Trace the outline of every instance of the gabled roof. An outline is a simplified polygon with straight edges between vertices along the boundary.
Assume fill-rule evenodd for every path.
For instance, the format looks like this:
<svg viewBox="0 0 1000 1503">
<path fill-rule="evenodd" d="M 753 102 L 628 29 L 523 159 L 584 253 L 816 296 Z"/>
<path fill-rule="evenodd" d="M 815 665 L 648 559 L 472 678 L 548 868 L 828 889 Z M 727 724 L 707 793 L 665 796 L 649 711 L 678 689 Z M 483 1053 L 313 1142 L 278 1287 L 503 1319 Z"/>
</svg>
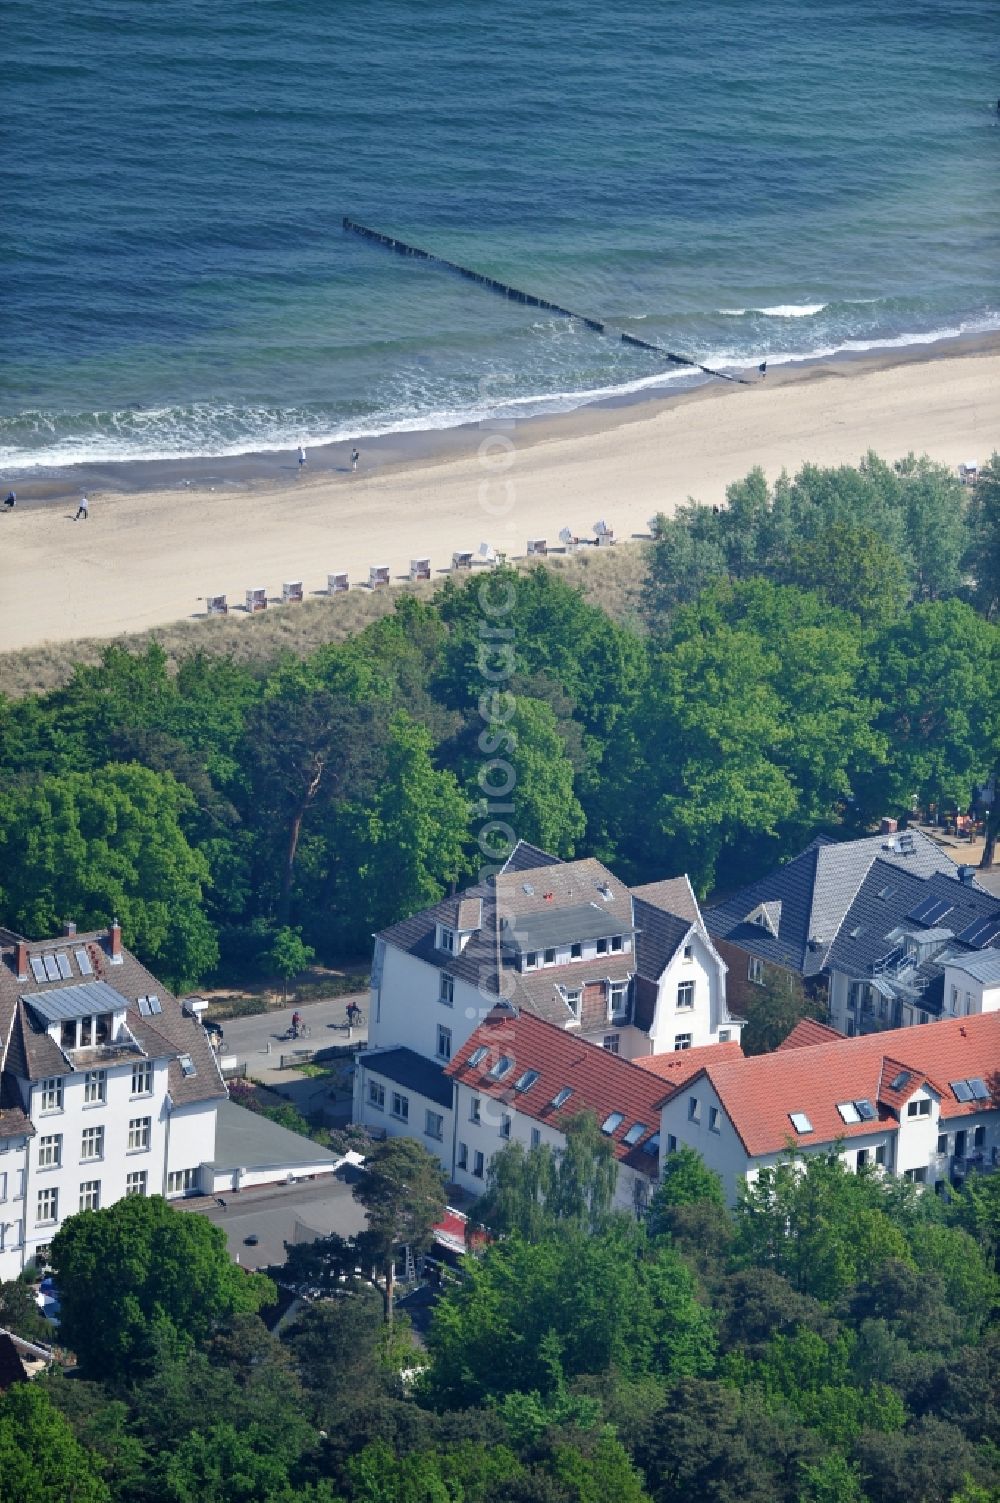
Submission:
<svg viewBox="0 0 1000 1503">
<path fill-rule="evenodd" d="M 814 1019 L 804 1018 L 799 1021 L 788 1036 L 778 1046 L 779 1050 L 810 1046 L 819 1043 L 838 1041 L 844 1036 L 835 1029 Z"/>
<path fill-rule="evenodd" d="M 493 1009 L 445 1069 L 445 1075 L 477 1092 L 487 1095 L 517 1112 L 558 1129 L 581 1111 L 592 1111 L 601 1123 L 613 1122 L 613 1115 L 622 1115 L 608 1135 L 618 1159 L 650 1175 L 657 1173 L 658 1160 L 653 1141 L 659 1131 L 659 1105 L 663 1095 L 663 1083 L 653 1074 L 528 1013 L 502 1006 Z M 503 1056 L 512 1061 L 499 1079 L 489 1073 Z M 559 1107 L 554 1102 L 562 1090 L 571 1092 Z M 537 1072 L 537 1077 L 518 1089 L 528 1072 Z M 486 1051 L 476 1065 L 470 1062 L 481 1048 Z"/>
<path fill-rule="evenodd" d="M 973 948 L 958 940 L 975 919 L 995 917 L 1000 923 L 1000 900 L 973 884 L 960 882 L 955 874 L 935 873 L 925 877 L 901 872 L 880 858 L 873 864 L 850 907 L 828 957 L 829 968 L 857 978 L 871 976 L 873 966 L 891 952 L 896 942 L 891 936 L 897 931 L 909 933 L 928 947 L 954 943 L 955 954 L 972 953 Z M 922 911 L 936 915 L 931 925 L 912 916 Z"/>
<path fill-rule="evenodd" d="M 736 945 L 761 958 L 805 976 L 816 975 L 827 966 L 829 952 L 875 860 L 884 861 L 896 873 L 925 878 L 937 873 L 957 874 L 956 864 L 931 840 L 920 831 L 908 831 L 900 836 L 875 836 L 839 843 L 820 837 L 795 858 L 704 911 L 706 927 L 714 938 Z M 780 904 L 776 936 L 766 927 L 748 922 L 746 917 L 762 905 Z"/>
<path fill-rule="evenodd" d="M 18 980 L 16 962 L 18 940 L 0 945 L 0 1045 L 3 1049 L 2 1070 L 29 1081 L 74 1073 L 74 1064 L 48 1034 L 44 1014 L 58 1019 L 63 996 L 72 1016 L 81 1015 L 71 1009 L 84 1005 L 79 996 L 85 987 L 89 998 L 116 996 L 115 1008 L 127 1003 L 126 1026 L 148 1057 L 168 1060 L 168 1088 L 175 1107 L 226 1097 L 227 1092 L 203 1027 L 124 945 L 118 963 L 112 962 L 110 930 L 41 941 L 26 941 L 29 960 L 27 979 Z M 30 961 L 47 956 L 63 958 L 54 978 L 43 971 L 40 981 Z M 138 998 L 157 995 L 161 1008 L 154 1022 L 139 1013 Z M 194 1069 L 186 1074 L 178 1061 L 181 1055 L 189 1055 Z M 92 1057 L 84 1066 L 81 1055 L 80 1068 L 94 1068 Z"/>
<path fill-rule="evenodd" d="M 633 1062 L 641 1069 L 660 1078 L 674 1088 L 683 1084 L 701 1071 L 705 1066 L 717 1061 L 743 1057 L 743 1050 L 738 1042 L 730 1041 L 659 1054 L 639 1057 Z"/>
<path fill-rule="evenodd" d="M 510 952 L 510 942 L 535 926 L 539 935 L 546 924 L 556 927 L 570 910 L 581 910 L 600 918 L 604 932 L 627 935 L 632 933 L 632 903 L 628 888 L 595 858 L 584 858 L 573 862 L 547 861 L 543 865 L 512 867 L 511 862 L 494 878 L 486 878 L 460 895 L 460 901 L 481 900 L 481 925 L 458 955 L 436 948 L 437 926 L 455 927 L 456 898 L 450 898 L 410 916 L 382 931 L 378 938 L 478 988 L 483 995 L 502 995 L 498 967 Z M 607 954 L 589 963 L 578 962 L 524 973 L 507 964 L 502 964 L 503 989 L 514 1001 L 562 1025 L 571 1021 L 568 1009 L 555 990 L 560 981 L 573 988 L 598 979 L 627 979 L 634 969 L 631 954 Z M 524 854 L 533 849 L 517 847 Z"/>
<path fill-rule="evenodd" d="M 544 866 L 561 864 L 561 859 L 523 840 L 519 840 L 501 870 L 505 874 L 516 873 L 523 870 L 532 870 Z"/>
<path fill-rule="evenodd" d="M 941 1097 L 940 1115 L 943 1121 L 997 1108 L 998 1066 L 1000 1059 L 1000 1012 L 778 1050 L 771 1054 L 734 1058 L 706 1065 L 687 1085 L 692 1089 L 700 1078 L 708 1078 L 750 1156 L 782 1152 L 790 1138 L 802 1148 L 870 1134 L 881 1125 L 896 1127 L 899 1106 L 926 1080 Z M 847 1122 L 838 1110 L 838 1103 L 852 1103 L 869 1101 L 876 1110 L 876 1121 Z M 952 1085 L 975 1078 L 984 1081 L 991 1097 L 987 1100 L 961 1100 Z M 789 1120 L 792 1113 L 805 1113 L 814 1130 L 798 1135 Z M 906 1071 L 912 1078 L 893 1090 L 892 1082 Z"/>
</svg>

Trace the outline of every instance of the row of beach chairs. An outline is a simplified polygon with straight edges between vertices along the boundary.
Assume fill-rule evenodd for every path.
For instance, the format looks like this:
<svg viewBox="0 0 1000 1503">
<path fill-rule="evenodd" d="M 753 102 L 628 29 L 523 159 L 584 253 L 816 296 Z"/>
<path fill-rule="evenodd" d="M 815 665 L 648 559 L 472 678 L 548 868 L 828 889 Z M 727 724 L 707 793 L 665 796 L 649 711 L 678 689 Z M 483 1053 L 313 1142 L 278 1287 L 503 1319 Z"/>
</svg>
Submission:
<svg viewBox="0 0 1000 1503">
<path fill-rule="evenodd" d="M 451 569 L 456 572 L 471 571 L 476 563 L 490 568 L 506 563 L 506 555 L 483 541 L 476 553 L 471 550 L 458 550 L 452 553 Z M 615 542 L 614 533 L 603 520 L 594 525 L 594 539 L 578 537 L 567 527 L 560 532 L 559 539 L 566 552 L 573 552 L 584 545 L 609 546 Z M 246 590 L 244 609 L 250 615 L 268 609 L 269 601 L 265 586 Z M 370 565 L 367 586 L 372 591 L 390 586 L 391 573 L 389 564 Z M 301 603 L 304 598 L 303 580 L 295 580 L 282 583 L 281 604 Z M 430 557 L 421 557 L 410 560 L 409 577 L 411 581 L 431 580 L 432 574 Z M 326 594 L 333 595 L 347 592 L 351 587 L 348 572 L 328 573 Z M 227 615 L 230 609 L 227 594 L 213 594 L 206 597 L 207 615 Z M 542 557 L 548 554 L 549 546 L 546 538 L 532 538 L 527 541 L 527 557 Z"/>
</svg>

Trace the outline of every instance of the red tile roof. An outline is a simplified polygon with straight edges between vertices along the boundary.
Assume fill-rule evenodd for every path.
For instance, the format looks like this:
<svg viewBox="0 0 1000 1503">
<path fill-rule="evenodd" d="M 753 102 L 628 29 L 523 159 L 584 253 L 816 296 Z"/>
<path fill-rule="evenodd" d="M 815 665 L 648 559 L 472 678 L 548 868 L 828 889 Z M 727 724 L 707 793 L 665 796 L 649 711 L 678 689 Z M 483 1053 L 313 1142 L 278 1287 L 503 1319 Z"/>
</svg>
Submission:
<svg viewBox="0 0 1000 1503">
<path fill-rule="evenodd" d="M 705 1066 L 715 1061 L 743 1057 L 743 1050 L 737 1041 L 724 1042 L 638 1058 L 634 1062 L 637 1066 L 671 1084 L 675 1088 L 694 1076 Z"/>
<path fill-rule="evenodd" d="M 777 1048 L 783 1050 L 838 1040 L 845 1037 L 835 1029 L 812 1019 L 804 1018 L 797 1023 L 791 1032 Z"/>
<path fill-rule="evenodd" d="M 1000 1103 L 1000 1012 L 913 1027 L 778 1050 L 771 1054 L 730 1059 L 708 1064 L 698 1074 L 708 1077 L 750 1156 L 781 1151 L 789 1138 L 805 1145 L 870 1134 L 873 1122 L 844 1123 L 837 1104 L 866 1099 L 876 1106 L 880 1122 L 894 1122 L 903 1104 L 925 1080 L 941 1097 L 941 1118 L 950 1119 L 997 1108 Z M 979 1077 L 990 1091 L 990 1100 L 959 1101 L 950 1083 Z M 789 1118 L 792 1112 L 804 1112 L 813 1126 L 813 1132 L 797 1136 Z M 891 1082 L 904 1070 L 912 1073 L 909 1081 L 893 1092 Z"/>
<path fill-rule="evenodd" d="M 609 1136 L 618 1159 L 651 1175 L 658 1170 L 657 1154 L 645 1152 L 643 1147 L 659 1130 L 659 1106 L 663 1097 L 663 1083 L 657 1076 L 539 1018 L 497 1006 L 480 1025 L 444 1071 L 456 1081 L 507 1104 L 514 1110 L 542 1123 L 558 1128 L 581 1111 L 590 1110 L 604 1123 L 614 1111 L 622 1113 L 622 1120 Z M 498 1081 L 488 1073 L 503 1055 L 513 1062 Z M 521 1091 L 514 1084 L 529 1070 L 538 1072 L 538 1079 Z M 563 1087 L 573 1091 L 561 1108 L 553 1107 L 553 1099 Z M 625 1142 L 626 1134 L 640 1124 L 645 1129 L 634 1143 Z M 476 1066 L 469 1061 L 481 1046 L 489 1051 Z"/>
</svg>

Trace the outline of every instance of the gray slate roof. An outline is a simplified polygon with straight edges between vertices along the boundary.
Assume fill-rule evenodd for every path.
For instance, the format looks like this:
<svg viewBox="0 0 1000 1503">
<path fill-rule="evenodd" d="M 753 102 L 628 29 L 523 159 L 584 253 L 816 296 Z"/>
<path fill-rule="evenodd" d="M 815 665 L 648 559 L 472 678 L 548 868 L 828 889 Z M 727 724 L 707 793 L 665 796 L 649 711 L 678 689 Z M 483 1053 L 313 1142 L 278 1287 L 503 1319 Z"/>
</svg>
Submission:
<svg viewBox="0 0 1000 1503">
<path fill-rule="evenodd" d="M 1000 983 L 1000 950 L 994 949 L 954 958 L 951 963 L 980 982 L 988 985 Z"/>
<path fill-rule="evenodd" d="M 394 1084 L 413 1091 L 447 1109 L 452 1107 L 452 1082 L 444 1075 L 443 1067 L 405 1047 L 372 1051 L 359 1055 L 359 1063 L 369 1070 Z"/>
<path fill-rule="evenodd" d="M 705 924 L 713 938 L 734 944 L 764 960 L 809 977 L 826 969 L 831 949 L 874 861 L 885 862 L 896 873 L 925 878 L 937 873 L 950 873 L 953 882 L 958 867 L 944 851 L 920 831 L 912 831 L 912 840 L 880 835 L 839 843 L 820 837 L 795 858 L 704 911 Z M 777 937 L 764 927 L 746 922 L 747 915 L 761 904 L 781 903 Z"/>
<path fill-rule="evenodd" d="M 929 943 L 946 944 L 957 954 L 973 953 L 970 948 L 952 939 L 978 916 L 1000 915 L 1000 899 L 941 871 L 923 879 L 900 871 L 880 859 L 874 864 L 845 917 L 839 935 L 829 951 L 828 966 L 856 979 L 871 977 L 873 967 L 895 947 L 890 935 L 900 930 L 918 933 Z M 931 927 L 907 917 L 924 900 L 934 897 L 951 904 L 951 909 Z M 878 894 L 890 888 L 884 898 Z M 936 966 L 928 975 L 937 974 Z"/>
<path fill-rule="evenodd" d="M 127 1010 L 127 999 L 105 981 L 91 981 L 82 983 L 48 988 L 36 992 L 25 999 L 32 1010 L 49 1024 L 59 1021 L 78 1019 L 111 1012 Z"/>
<path fill-rule="evenodd" d="M 28 943 L 29 956 L 63 952 L 71 975 L 64 981 L 35 981 L 29 963 L 27 980 L 18 980 L 16 969 L 16 941 L 0 944 L 0 1064 L 4 1073 L 30 1080 L 74 1073 L 74 1064 L 48 1035 L 45 1024 L 35 1012 L 36 998 L 46 996 L 45 1006 L 51 1010 L 59 993 L 79 992 L 82 985 L 105 984 L 127 1002 L 126 1024 L 140 1046 L 152 1058 L 168 1059 L 168 1089 L 176 1107 L 208 1100 L 226 1100 L 227 1093 L 204 1029 L 196 1019 L 186 1014 L 175 997 L 123 946 L 120 963 L 112 964 L 109 931 L 103 931 Z M 154 1024 L 139 1014 L 137 998 L 156 993 L 163 1007 Z M 76 951 L 85 951 L 93 974 L 84 978 L 76 958 Z M 190 1054 L 195 1073 L 186 1076 L 177 1061 L 180 1054 Z M 84 1064 L 81 1056 L 80 1068 L 93 1067 L 92 1059 Z"/>
<path fill-rule="evenodd" d="M 459 954 L 451 955 L 436 947 L 436 925 L 453 926 L 457 899 L 450 898 L 406 918 L 381 932 L 380 939 L 480 989 L 484 995 L 501 996 L 498 963 L 502 965 L 504 992 L 517 1005 L 564 1027 L 570 1020 L 568 1009 L 555 990 L 558 982 L 574 987 L 599 979 L 627 979 L 634 969 L 633 955 L 604 955 L 589 963 L 576 962 L 525 974 L 504 963 L 504 931 L 498 929 L 497 906 L 502 921 L 513 921 L 516 926 L 550 918 L 561 911 L 597 903 L 613 933 L 632 933 L 632 901 L 628 888 L 594 857 L 565 863 L 548 859 L 539 867 L 507 867 L 494 878 L 488 878 L 461 893 L 460 900 L 482 899 L 482 925 Z M 601 894 L 605 888 L 611 894 L 607 900 Z"/>
<path fill-rule="evenodd" d="M 693 919 L 665 912 L 651 903 L 636 898 L 634 902 L 635 923 L 637 928 L 636 945 L 637 956 L 636 973 L 651 981 L 657 982 L 693 925 Z"/>
<path fill-rule="evenodd" d="M 228 1100 L 219 1104 L 216 1115 L 216 1134 L 213 1166 L 216 1170 L 291 1168 L 306 1165 L 328 1165 L 332 1170 L 338 1156 L 310 1139 Z"/>
</svg>

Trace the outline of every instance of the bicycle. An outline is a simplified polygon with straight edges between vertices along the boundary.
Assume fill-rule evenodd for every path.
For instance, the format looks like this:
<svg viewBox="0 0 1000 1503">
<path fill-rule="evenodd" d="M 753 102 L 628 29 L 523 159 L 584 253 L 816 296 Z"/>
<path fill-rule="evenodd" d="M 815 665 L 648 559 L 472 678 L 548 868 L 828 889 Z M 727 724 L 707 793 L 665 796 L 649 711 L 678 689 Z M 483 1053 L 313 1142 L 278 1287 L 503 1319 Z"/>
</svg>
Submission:
<svg viewBox="0 0 1000 1503">
<path fill-rule="evenodd" d="M 360 1007 L 349 1007 L 346 1012 L 345 1027 L 349 1030 L 355 1027 L 363 1026 L 366 1021 L 366 1015 Z"/>
</svg>

